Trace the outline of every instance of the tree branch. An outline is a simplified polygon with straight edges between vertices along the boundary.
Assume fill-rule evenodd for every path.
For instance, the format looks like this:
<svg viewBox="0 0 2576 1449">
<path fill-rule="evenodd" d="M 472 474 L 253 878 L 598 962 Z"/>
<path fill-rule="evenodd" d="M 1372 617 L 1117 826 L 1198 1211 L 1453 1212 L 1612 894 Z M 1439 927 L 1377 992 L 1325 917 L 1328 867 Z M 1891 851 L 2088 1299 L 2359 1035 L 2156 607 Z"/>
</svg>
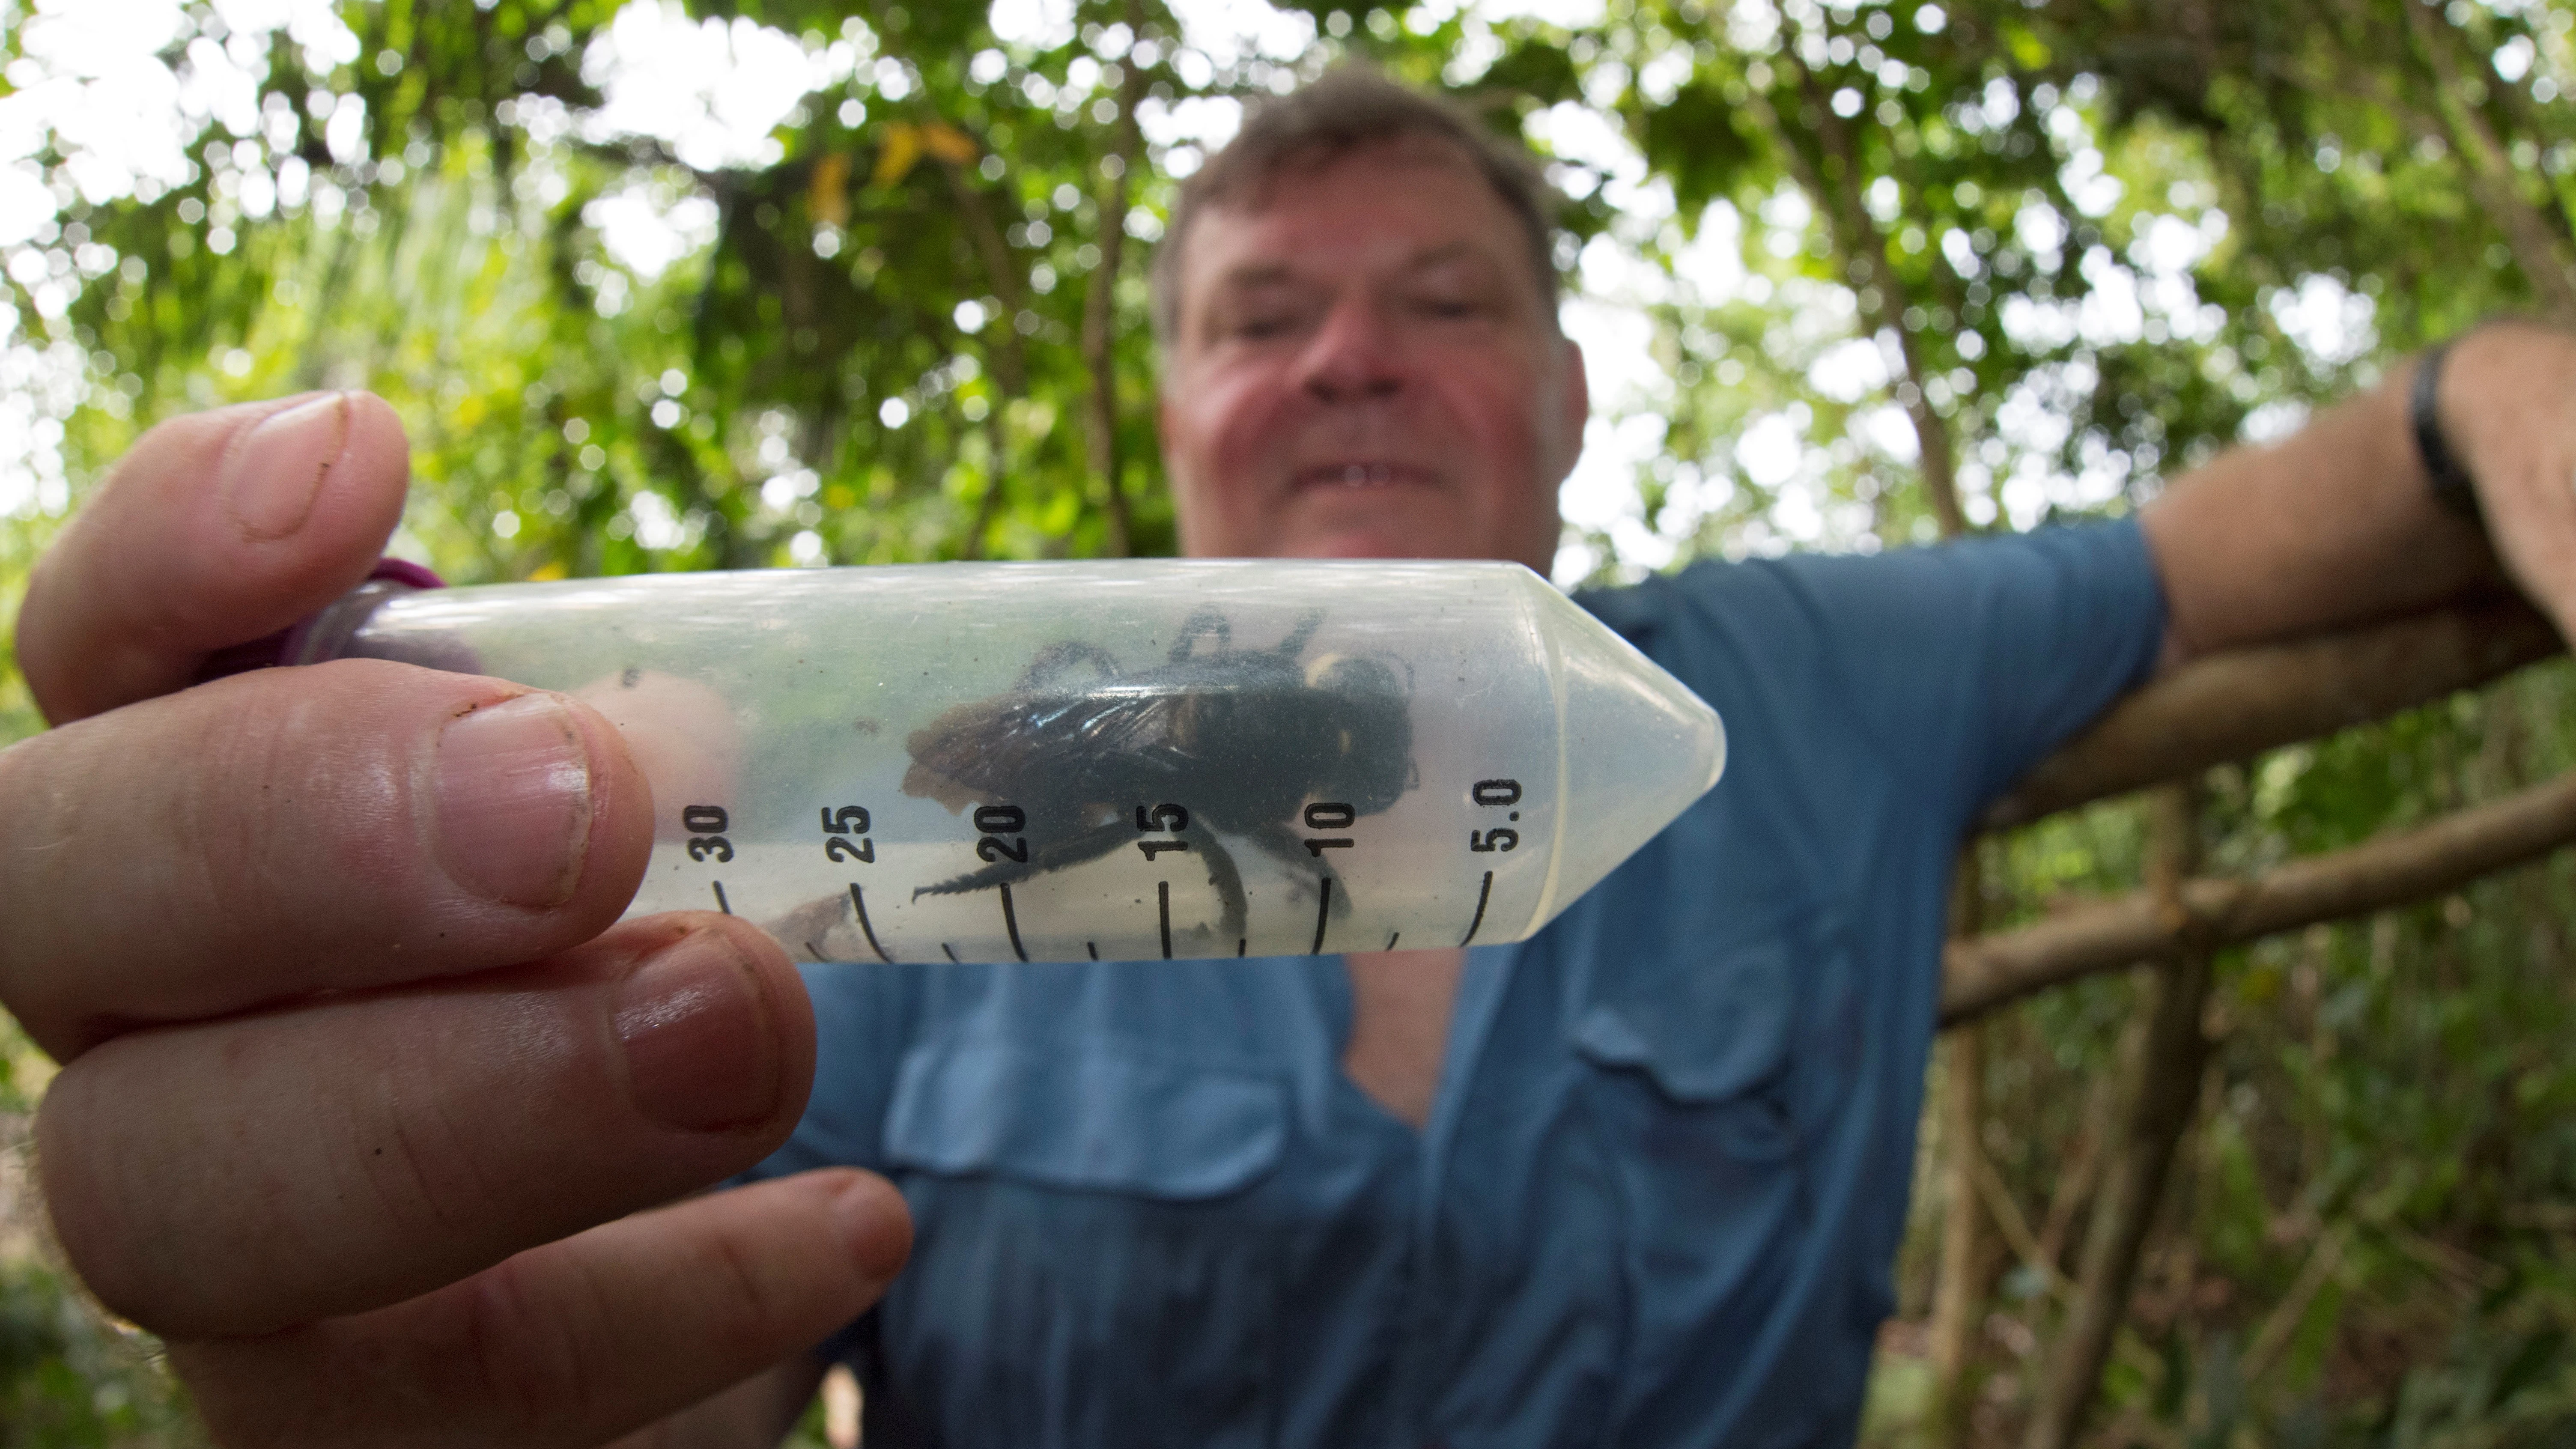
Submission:
<svg viewBox="0 0 2576 1449">
<path fill-rule="evenodd" d="M 987 485 L 978 501 L 976 511 L 960 550 L 960 557 L 965 560 L 977 560 L 983 556 L 991 529 L 998 516 L 1005 491 L 1007 448 L 1006 408 L 997 406 L 988 411 L 983 423 L 988 455 Z M 1010 395 L 1006 391 L 1002 400 L 1007 403 Z"/>
<path fill-rule="evenodd" d="M 941 157 L 939 162 L 948 180 L 950 190 L 983 265 L 994 297 L 1007 315 L 988 321 L 987 326 L 998 328 L 998 343 L 988 343 L 985 352 L 1000 395 L 987 415 L 984 428 L 990 460 L 987 484 L 961 549 L 963 559 L 981 558 L 1004 496 L 1008 472 L 1008 403 L 1026 395 L 1029 373 L 1024 341 L 1017 322 L 1025 299 L 1005 235 L 994 218 L 984 193 L 969 182 L 963 165 Z"/>
<path fill-rule="evenodd" d="M 2496 224 L 2503 231 L 2521 267 L 2550 314 L 2561 322 L 2576 321 L 2576 278 L 2544 215 L 2527 199 L 2508 154 L 2486 117 L 2470 102 L 2454 31 L 2425 0 L 2400 0 L 2409 25 L 2440 82 L 2437 104 L 2450 120 L 2451 144 L 2469 160 L 2472 183 Z"/>
<path fill-rule="evenodd" d="M 2250 1343 L 2240 1368 L 2245 1380 L 2253 1383 L 2269 1371 L 2288 1347 L 2315 1296 L 2342 1266 L 2344 1254 L 2351 1241 L 2350 1227 L 2339 1224 L 2324 1233 L 2290 1287 L 2271 1310 Z"/>
<path fill-rule="evenodd" d="M 1973 1183 L 1978 1196 L 2016 1258 L 2038 1275 L 2050 1293 L 2062 1293 L 2070 1287 L 2047 1250 L 1991 1159 L 1980 1153 L 1972 1162 Z"/>
<path fill-rule="evenodd" d="M 2348 633 L 2294 643 L 2229 651 L 2187 665 L 2131 696 L 2029 773 L 2012 792 L 1988 809 L 1981 823 L 1988 830 L 2003 828 L 2397 712 L 2482 683 L 2558 652 L 2562 644 L 2549 622 L 2517 596 L 2495 596 Z"/>
<path fill-rule="evenodd" d="M 1902 323 L 1912 303 L 1888 256 L 1887 244 L 1861 198 L 1858 179 L 1862 172 L 1855 136 L 1833 109 L 1823 84 L 1789 45 L 1773 59 L 1794 77 L 1804 107 L 1817 115 L 1816 135 L 1825 164 L 1812 162 L 1787 131 L 1767 96 L 1755 88 L 1750 107 L 1768 128 L 1795 175 L 1825 219 L 1830 243 L 1853 291 L 1864 331 L 1871 336 L 1895 334 L 1913 398 L 1904 408 L 1917 436 L 1920 472 L 1943 538 L 1955 537 L 1967 530 L 1955 480 L 1955 454 L 1946 421 L 1933 409 L 1927 389 L 1928 374 L 1915 337 Z"/>
<path fill-rule="evenodd" d="M 964 166 L 943 159 L 939 162 L 949 181 L 951 193 L 984 266 L 994 296 L 1007 315 L 996 320 L 1001 327 L 1000 344 L 989 351 L 990 362 L 1002 391 L 1012 398 L 1025 395 L 1028 384 L 1027 360 L 1018 321 L 1025 304 L 1022 275 L 1013 261 L 1007 240 L 993 215 L 984 192 L 968 182 Z"/>
<path fill-rule="evenodd" d="M 1941 1019 L 1946 1024 L 1967 1021 L 2030 993 L 2086 975 L 2168 956 L 2194 938 L 2216 948 L 2417 901 L 2458 888 L 2484 875 L 2538 859 L 2576 840 L 2576 772 L 2541 785 L 2349 848 L 2288 863 L 2250 880 L 2202 878 L 2187 882 L 2178 893 L 2184 918 L 2174 919 L 2149 891 L 2072 907 L 2030 926 L 1951 944 L 1946 951 Z"/>
</svg>

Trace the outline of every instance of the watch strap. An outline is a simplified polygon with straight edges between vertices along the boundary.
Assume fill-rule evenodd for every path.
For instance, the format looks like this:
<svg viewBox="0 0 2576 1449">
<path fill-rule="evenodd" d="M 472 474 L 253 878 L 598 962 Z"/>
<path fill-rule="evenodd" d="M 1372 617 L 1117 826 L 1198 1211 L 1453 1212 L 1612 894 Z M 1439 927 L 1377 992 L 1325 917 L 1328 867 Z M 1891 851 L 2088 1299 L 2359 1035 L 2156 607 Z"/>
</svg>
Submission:
<svg viewBox="0 0 2576 1449">
<path fill-rule="evenodd" d="M 2452 342 L 2446 341 L 2427 349 L 2419 361 L 2410 387 L 2409 414 L 2414 440 L 2434 498 L 2447 511 L 2471 521 L 2481 521 L 2482 515 L 2473 479 L 2460 463 L 2441 424 L 2438 402 L 2440 374 Z"/>
</svg>

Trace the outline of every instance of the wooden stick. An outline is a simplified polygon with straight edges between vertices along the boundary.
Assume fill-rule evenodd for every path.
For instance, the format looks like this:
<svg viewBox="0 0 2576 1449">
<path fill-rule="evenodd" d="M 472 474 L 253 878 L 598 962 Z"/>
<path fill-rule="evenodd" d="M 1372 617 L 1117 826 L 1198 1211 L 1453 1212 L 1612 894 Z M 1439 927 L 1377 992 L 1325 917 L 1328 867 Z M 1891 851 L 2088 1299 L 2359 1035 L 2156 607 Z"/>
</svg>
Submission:
<svg viewBox="0 0 2576 1449">
<path fill-rule="evenodd" d="M 2576 839 L 2576 773 L 2395 833 L 2347 849 L 2292 862 L 2249 880 L 2200 878 L 2184 883 L 2178 894 L 2185 920 L 2171 920 L 2148 891 L 2072 907 L 2027 927 L 1949 944 L 1946 951 L 1941 1019 L 1945 1025 L 1965 1021 L 2036 991 L 2089 974 L 2165 957 L 2177 950 L 2187 931 L 2198 932 L 2212 949 L 2440 895 L 2493 872 L 2540 858 Z"/>
<path fill-rule="evenodd" d="M 1987 830 L 2004 828 L 2398 712 L 2483 683 L 2558 652 L 2562 646 L 2549 621 L 2517 596 L 2494 596 L 2339 635 L 2290 644 L 2236 650 L 2194 661 L 2128 698 L 2029 773 L 1981 822 Z"/>
</svg>

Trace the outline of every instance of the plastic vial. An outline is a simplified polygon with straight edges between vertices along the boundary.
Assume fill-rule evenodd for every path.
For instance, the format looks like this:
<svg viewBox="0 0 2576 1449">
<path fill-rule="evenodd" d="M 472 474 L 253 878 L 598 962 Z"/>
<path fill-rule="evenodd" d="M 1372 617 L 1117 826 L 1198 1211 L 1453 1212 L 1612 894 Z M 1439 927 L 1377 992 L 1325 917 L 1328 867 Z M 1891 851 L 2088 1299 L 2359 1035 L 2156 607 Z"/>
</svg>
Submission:
<svg viewBox="0 0 2576 1449">
<path fill-rule="evenodd" d="M 1515 563 L 1262 561 L 938 565 L 678 574 L 420 591 L 378 583 L 357 592 L 304 630 L 288 662 L 362 656 L 497 676 L 582 697 L 619 726 L 653 789 L 658 839 L 630 914 L 711 907 L 758 921 L 801 958 L 858 962 L 1193 958 L 1443 947 L 1528 937 L 1714 785 L 1725 755 L 1721 723 L 1707 704 L 1542 579 Z"/>
</svg>

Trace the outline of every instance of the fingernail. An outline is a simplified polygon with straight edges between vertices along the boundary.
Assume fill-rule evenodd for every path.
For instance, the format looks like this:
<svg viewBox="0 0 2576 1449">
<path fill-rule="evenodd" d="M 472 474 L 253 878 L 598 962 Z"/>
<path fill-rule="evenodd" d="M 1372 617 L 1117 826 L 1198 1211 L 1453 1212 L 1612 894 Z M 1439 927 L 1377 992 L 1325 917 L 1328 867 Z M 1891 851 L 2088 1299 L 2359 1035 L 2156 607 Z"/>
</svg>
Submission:
<svg viewBox="0 0 2576 1449">
<path fill-rule="evenodd" d="M 613 1021 L 625 1053 L 633 1099 L 643 1114 L 668 1125 L 691 1130 L 711 1130 L 766 1120 L 779 1108 L 782 1074 L 764 997 L 748 963 L 717 930 L 701 930 L 683 938 L 648 959 L 619 985 Z"/>
<path fill-rule="evenodd" d="M 324 481 L 346 450 L 349 420 L 347 395 L 334 392 L 289 406 L 267 416 L 235 440 L 224 456 L 217 485 L 228 514 L 247 538 L 270 541 L 293 534 L 305 524 Z"/>
<path fill-rule="evenodd" d="M 438 743 L 436 798 L 437 857 L 451 879 L 466 890 L 491 900 L 531 906 L 560 905 L 571 897 L 582 868 L 592 816 L 589 753 L 576 722 L 559 697 L 532 692 L 458 717 L 445 725 Z"/>
</svg>

